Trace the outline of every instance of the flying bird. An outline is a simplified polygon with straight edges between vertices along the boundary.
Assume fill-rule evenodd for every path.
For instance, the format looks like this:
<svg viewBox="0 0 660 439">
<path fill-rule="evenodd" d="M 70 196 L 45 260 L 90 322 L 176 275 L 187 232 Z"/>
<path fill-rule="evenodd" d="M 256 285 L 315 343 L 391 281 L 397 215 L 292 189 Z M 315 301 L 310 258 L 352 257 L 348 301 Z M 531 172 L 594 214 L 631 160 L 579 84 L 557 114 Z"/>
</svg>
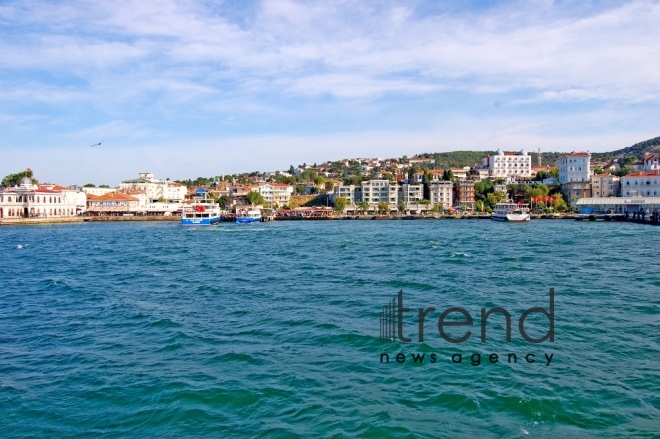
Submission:
<svg viewBox="0 0 660 439">
<path fill-rule="evenodd" d="M 103 139 L 103 140 L 95 144 L 91 145 L 91 147 L 98 146 L 100 146 L 103 142 L 105 139 Z"/>
</svg>

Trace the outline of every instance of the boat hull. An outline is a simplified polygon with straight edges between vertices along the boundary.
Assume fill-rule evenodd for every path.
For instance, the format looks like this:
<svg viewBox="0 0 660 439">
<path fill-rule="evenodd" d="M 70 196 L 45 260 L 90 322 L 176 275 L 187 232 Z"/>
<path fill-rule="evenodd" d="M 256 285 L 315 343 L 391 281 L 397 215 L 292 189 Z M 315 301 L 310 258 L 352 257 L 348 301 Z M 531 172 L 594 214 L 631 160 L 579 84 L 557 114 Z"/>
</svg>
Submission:
<svg viewBox="0 0 660 439">
<path fill-rule="evenodd" d="M 203 226 L 214 225 L 220 223 L 220 216 L 212 216 L 214 217 L 202 218 L 182 218 L 181 224 L 187 226 Z"/>
<path fill-rule="evenodd" d="M 505 215 L 494 215 L 493 214 L 492 219 L 497 221 L 514 222 L 529 222 L 531 218 L 532 217 L 528 214 L 509 214 Z"/>
<path fill-rule="evenodd" d="M 261 221 L 261 217 L 237 217 L 236 219 L 236 223 L 239 224 L 247 224 L 259 222 Z"/>
</svg>

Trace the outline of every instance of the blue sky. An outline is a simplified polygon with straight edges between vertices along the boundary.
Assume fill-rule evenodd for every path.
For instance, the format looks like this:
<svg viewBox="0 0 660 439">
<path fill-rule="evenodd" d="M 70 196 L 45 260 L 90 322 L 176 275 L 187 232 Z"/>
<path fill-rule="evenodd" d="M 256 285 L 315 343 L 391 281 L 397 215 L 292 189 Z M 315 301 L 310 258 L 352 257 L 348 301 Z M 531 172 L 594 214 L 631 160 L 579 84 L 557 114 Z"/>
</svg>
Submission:
<svg viewBox="0 0 660 439">
<path fill-rule="evenodd" d="M 660 134 L 660 1 L 515 1 L 333 0 L 204 1 L 186 0 L 114 1 L 80 0 L 54 1 L 0 1 L 0 175 L 31 167 L 39 180 L 68 184 L 116 184 L 146 170 L 160 178 L 180 179 L 247 171 L 285 169 L 291 165 L 352 157 L 392 157 L 421 152 L 510 149 L 557 151 L 619 149 Z M 89 146 L 104 139 L 100 147 Z"/>
</svg>

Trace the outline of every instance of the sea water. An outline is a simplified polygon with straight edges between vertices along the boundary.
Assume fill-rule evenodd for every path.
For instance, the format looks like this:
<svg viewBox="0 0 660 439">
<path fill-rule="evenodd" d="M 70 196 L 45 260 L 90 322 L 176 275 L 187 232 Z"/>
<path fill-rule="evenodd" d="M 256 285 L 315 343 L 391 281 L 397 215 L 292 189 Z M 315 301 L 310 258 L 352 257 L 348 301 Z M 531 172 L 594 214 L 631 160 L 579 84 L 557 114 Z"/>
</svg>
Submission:
<svg viewBox="0 0 660 439">
<path fill-rule="evenodd" d="M 234 437 L 652 437 L 660 432 L 660 269 L 658 245 L 660 229 L 636 224 L 536 220 L 527 224 L 442 220 L 434 221 L 302 221 L 186 228 L 174 223 L 94 223 L 0 228 L 0 417 L 1 437 L 47 436 Z M 554 342 L 530 343 L 519 333 L 518 318 L 530 307 L 549 309 L 549 288 L 554 288 Z M 412 340 L 406 343 L 397 334 L 388 341 L 380 341 L 380 311 L 400 290 L 409 312 L 402 314 L 402 334 Z M 451 306 L 465 309 L 474 320 L 474 327 L 451 327 L 452 334 L 474 333 L 464 343 L 450 343 L 438 333 L 438 316 Z M 486 342 L 481 342 L 480 311 L 502 306 L 512 315 L 509 342 L 503 314 L 493 313 L 488 319 Z M 537 339 L 549 330 L 550 319 L 538 312 L 524 323 Z M 418 309 L 436 308 L 426 316 L 424 340 L 419 342 Z"/>
</svg>

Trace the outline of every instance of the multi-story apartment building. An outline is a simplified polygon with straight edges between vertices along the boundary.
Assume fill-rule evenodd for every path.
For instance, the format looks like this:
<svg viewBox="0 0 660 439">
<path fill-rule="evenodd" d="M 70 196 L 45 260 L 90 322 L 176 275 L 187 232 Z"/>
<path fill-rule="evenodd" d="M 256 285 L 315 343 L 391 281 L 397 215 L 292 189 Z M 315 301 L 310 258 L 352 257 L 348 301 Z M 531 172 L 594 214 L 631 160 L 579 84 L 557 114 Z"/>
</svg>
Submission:
<svg viewBox="0 0 660 439">
<path fill-rule="evenodd" d="M 402 200 L 406 203 L 411 204 L 416 204 L 424 198 L 424 184 L 404 184 L 399 187 L 398 194 L 398 199 Z"/>
<path fill-rule="evenodd" d="M 453 183 L 450 181 L 437 181 L 439 182 L 429 184 L 431 206 L 442 204 L 444 208 L 448 208 L 453 206 Z"/>
<path fill-rule="evenodd" d="M 556 164 L 559 170 L 559 183 L 563 185 L 564 184 L 574 182 L 589 182 L 592 174 L 591 172 L 590 165 L 591 154 L 582 152 L 573 152 L 565 156 L 564 156 L 557 160 Z"/>
<path fill-rule="evenodd" d="M 166 180 L 162 181 L 155 178 L 152 173 L 139 173 L 137 179 L 128 180 L 122 181 L 118 189 L 120 192 L 137 191 L 144 192 L 149 202 L 155 202 L 164 200 L 168 202 L 182 202 L 185 198 L 187 194 L 187 189 L 184 185 Z"/>
<path fill-rule="evenodd" d="M 347 185 L 341 184 L 334 186 L 333 191 L 334 197 L 341 197 L 346 199 L 349 205 L 352 205 L 361 200 L 356 198 L 356 191 L 358 195 L 360 191 L 359 188 L 354 185 Z"/>
<path fill-rule="evenodd" d="M 264 183 L 259 185 L 258 190 L 266 202 L 270 204 L 273 207 L 280 207 L 288 204 L 293 193 L 293 186 L 283 183 Z"/>
<path fill-rule="evenodd" d="M 591 154 L 583 152 L 573 152 L 557 160 L 556 164 L 559 170 L 559 181 L 562 193 L 566 201 L 569 205 L 574 203 L 579 198 L 591 197 L 591 186 L 590 181 L 592 174 L 590 167 Z"/>
<path fill-rule="evenodd" d="M 474 210 L 476 202 L 475 201 L 475 185 L 474 181 L 466 180 L 460 180 L 455 182 L 454 187 L 454 205 L 459 207 L 466 206 L 470 210 Z"/>
<path fill-rule="evenodd" d="M 593 175 L 591 180 L 592 196 L 595 197 L 603 197 L 618 196 L 620 192 L 620 177 L 607 173 L 597 174 Z"/>
<path fill-rule="evenodd" d="M 625 197 L 656 197 L 660 196 L 660 169 L 653 171 L 645 171 L 632 173 L 621 177 L 621 195 Z"/>
<path fill-rule="evenodd" d="M 530 177 L 532 174 L 532 165 L 531 156 L 523 149 L 517 152 L 502 151 L 500 147 L 493 155 L 488 156 L 483 159 L 482 168 L 487 168 L 489 177 L 492 178 L 505 178 L 510 176 L 521 177 Z"/>
<path fill-rule="evenodd" d="M 361 182 L 361 200 L 373 205 L 382 202 L 386 202 L 390 204 L 390 208 L 396 209 L 397 202 L 398 200 L 397 187 L 396 183 L 385 180 L 370 180 Z"/>
</svg>

